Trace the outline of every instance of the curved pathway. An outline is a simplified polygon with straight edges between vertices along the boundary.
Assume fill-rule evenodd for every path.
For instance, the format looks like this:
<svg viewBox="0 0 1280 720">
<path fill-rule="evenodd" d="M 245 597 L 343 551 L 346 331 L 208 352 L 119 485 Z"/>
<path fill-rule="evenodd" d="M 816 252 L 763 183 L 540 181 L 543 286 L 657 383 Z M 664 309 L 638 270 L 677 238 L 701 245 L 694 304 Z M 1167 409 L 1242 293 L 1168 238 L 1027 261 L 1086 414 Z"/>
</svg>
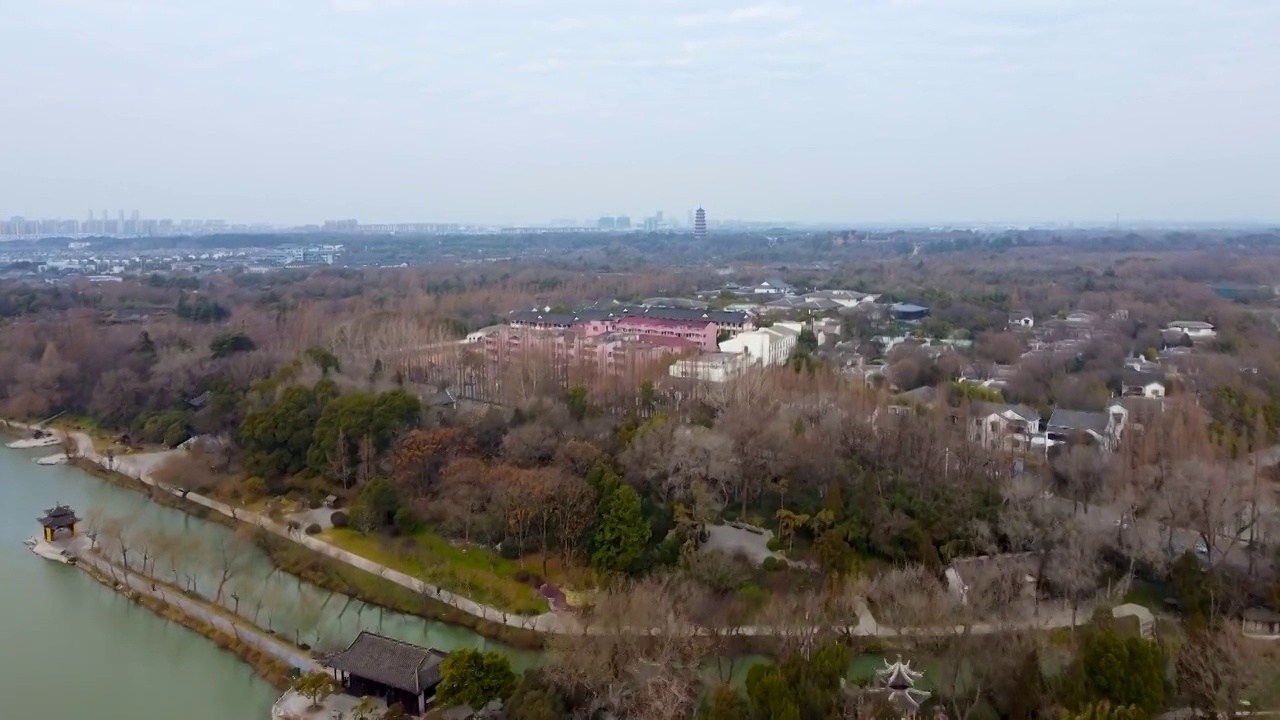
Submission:
<svg viewBox="0 0 1280 720">
<path fill-rule="evenodd" d="M 254 525 L 285 539 L 458 609 L 470 615 L 507 626 L 546 634 L 603 633 L 609 629 L 583 625 L 575 614 L 567 612 L 549 612 L 534 616 L 522 616 L 485 605 L 338 547 L 317 537 L 296 532 L 260 513 L 234 507 L 222 502 L 158 482 L 151 474 L 160 463 L 183 450 L 176 450 L 111 457 L 98 454 L 91 438 L 83 432 L 55 430 L 74 437 L 80 456 L 108 469 L 136 479 L 150 486 L 218 512 L 237 521 Z M 1000 623 L 973 623 L 959 628 L 945 627 L 898 628 L 879 625 L 864 602 L 859 602 L 856 610 L 857 624 L 832 629 L 851 635 L 885 637 L 912 636 L 934 636 L 957 633 L 987 634 L 1007 631 L 1014 628 L 1044 630 L 1068 627 L 1087 622 L 1092 613 L 1084 609 L 1074 613 L 1069 609 L 1052 610 L 1030 619 Z M 815 628 L 756 626 L 740 626 L 729 630 L 729 634 L 756 636 L 810 632 Z M 689 627 L 689 633 L 699 634 L 711 631 Z M 30 428 L 19 423 L 8 423 L 12 426 Z M 641 632 L 661 632 L 658 628 Z"/>
</svg>

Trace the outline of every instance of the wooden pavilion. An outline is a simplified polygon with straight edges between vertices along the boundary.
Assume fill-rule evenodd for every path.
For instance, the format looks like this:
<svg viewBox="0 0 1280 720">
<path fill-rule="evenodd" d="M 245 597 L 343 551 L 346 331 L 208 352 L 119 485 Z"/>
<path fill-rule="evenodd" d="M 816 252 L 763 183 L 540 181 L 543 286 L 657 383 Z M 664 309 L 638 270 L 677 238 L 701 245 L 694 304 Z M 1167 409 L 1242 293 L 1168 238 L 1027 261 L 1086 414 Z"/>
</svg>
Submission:
<svg viewBox="0 0 1280 720">
<path fill-rule="evenodd" d="M 327 656 L 321 660 L 322 665 L 332 670 L 346 692 L 354 696 L 371 696 L 383 699 L 389 706 L 399 702 L 409 715 L 420 715 L 434 699 L 441 677 L 440 663 L 448 653 L 411 644 L 366 631 L 362 631 L 346 650 Z"/>
<path fill-rule="evenodd" d="M 46 542 L 52 542 L 60 535 L 64 534 L 69 537 L 74 537 L 76 533 L 76 528 L 80 520 L 70 507 L 60 504 L 46 511 L 45 516 L 37 519 L 43 528 L 43 537 Z"/>
</svg>

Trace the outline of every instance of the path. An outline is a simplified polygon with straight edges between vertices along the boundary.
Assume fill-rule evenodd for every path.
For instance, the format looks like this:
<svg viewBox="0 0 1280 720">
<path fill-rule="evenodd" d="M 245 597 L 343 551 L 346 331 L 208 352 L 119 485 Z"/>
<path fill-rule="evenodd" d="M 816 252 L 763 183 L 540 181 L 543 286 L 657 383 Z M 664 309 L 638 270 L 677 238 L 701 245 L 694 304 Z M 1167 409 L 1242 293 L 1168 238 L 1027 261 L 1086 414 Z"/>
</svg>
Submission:
<svg viewBox="0 0 1280 720">
<path fill-rule="evenodd" d="M 333 559 L 370 573 L 420 594 L 450 605 L 470 615 L 507 626 L 548 634 L 589 633 L 604 632 L 608 629 L 593 626 L 583 627 L 572 613 L 549 612 L 534 616 L 521 616 L 482 604 L 340 548 L 319 538 L 294 531 L 260 513 L 232 506 L 195 493 L 189 493 L 156 481 L 152 473 L 163 461 L 182 450 L 108 457 L 97 453 L 92 438 L 83 432 L 58 430 L 59 434 L 67 431 L 75 440 L 81 456 L 106 468 L 137 479 L 150 486 L 211 509 L 237 521 L 253 525 Z M 1055 610 L 1024 620 L 1001 623 L 975 623 L 968 626 L 967 633 L 986 634 L 1015 629 L 1055 629 L 1086 623 L 1092 614 L 1084 611 Z M 896 628 L 879 624 L 864 603 L 859 603 L 856 612 L 857 624 L 834 629 L 851 635 L 885 637 L 912 636 L 934 636 L 958 632 L 956 627 Z M 730 634 L 754 636 L 805 632 L 803 628 L 779 628 L 768 626 L 741 626 L 730 630 Z M 709 632 L 700 628 L 690 628 L 690 632 L 698 634 Z M 650 629 L 636 629 L 640 632 L 655 632 Z"/>
<path fill-rule="evenodd" d="M 269 636 L 247 621 L 243 622 L 231 619 L 207 605 L 152 581 L 148 578 L 109 562 L 89 551 L 87 537 L 84 542 L 69 549 L 79 564 L 88 565 L 105 577 L 125 582 L 132 591 L 151 597 L 178 608 L 188 616 L 209 624 L 219 630 L 293 667 L 308 671 L 322 669 L 315 660 L 298 649 Z"/>
</svg>

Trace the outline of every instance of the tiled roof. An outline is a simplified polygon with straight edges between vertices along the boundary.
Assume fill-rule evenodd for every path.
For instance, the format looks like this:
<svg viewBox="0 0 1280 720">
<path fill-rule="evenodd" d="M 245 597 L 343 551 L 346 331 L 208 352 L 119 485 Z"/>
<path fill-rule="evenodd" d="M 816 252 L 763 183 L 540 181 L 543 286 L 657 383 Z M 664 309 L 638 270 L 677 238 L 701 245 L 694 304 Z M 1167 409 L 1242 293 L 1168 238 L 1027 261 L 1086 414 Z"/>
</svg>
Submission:
<svg viewBox="0 0 1280 720">
<path fill-rule="evenodd" d="M 366 631 L 362 631 L 346 650 L 331 655 L 321 660 L 324 666 L 342 671 L 394 688 L 417 695 L 440 682 L 440 664 L 446 654 L 430 648 L 421 647 Z"/>
<path fill-rule="evenodd" d="M 1100 435 L 1105 434 L 1110 418 L 1106 412 L 1080 411 L 1055 409 L 1048 423 L 1050 427 L 1064 428 L 1072 430 L 1091 430 Z"/>
<path fill-rule="evenodd" d="M 586 309 L 570 314 L 560 314 L 546 313 L 536 309 L 513 311 L 508 315 L 511 322 L 569 325 L 578 321 L 599 321 L 629 317 L 645 317 L 676 321 L 690 321 L 697 320 L 714 322 L 719 325 L 736 325 L 748 322 L 748 313 L 733 311 L 719 311 L 684 308 L 662 307 L 620 306 L 606 309 Z"/>
</svg>

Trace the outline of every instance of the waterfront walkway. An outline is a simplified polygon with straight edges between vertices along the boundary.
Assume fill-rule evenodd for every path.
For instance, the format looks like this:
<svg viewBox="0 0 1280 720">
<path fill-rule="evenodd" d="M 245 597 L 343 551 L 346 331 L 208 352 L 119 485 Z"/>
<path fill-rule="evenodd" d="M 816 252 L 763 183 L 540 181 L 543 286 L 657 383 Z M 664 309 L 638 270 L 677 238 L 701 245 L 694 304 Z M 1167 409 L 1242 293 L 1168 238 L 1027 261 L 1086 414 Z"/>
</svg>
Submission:
<svg viewBox="0 0 1280 720">
<path fill-rule="evenodd" d="M 319 538 L 294 531 L 260 513 L 232 506 L 219 501 L 158 482 L 152 472 L 167 458 L 186 451 L 176 450 L 109 457 L 97 453 L 92 437 L 82 432 L 55 430 L 60 434 L 67 433 L 75 440 L 80 456 L 105 468 L 134 478 L 154 488 L 203 506 L 240 522 L 247 523 L 333 559 L 377 576 L 429 598 L 445 603 L 467 614 L 510 627 L 524 629 L 545 634 L 559 634 L 607 632 L 604 628 L 585 626 L 574 613 L 553 611 L 533 616 L 518 615 L 485 605 L 340 548 Z M 1007 622 L 970 624 L 962 628 L 942 627 L 896 628 L 879 624 L 863 601 L 855 609 L 856 624 L 832 629 L 845 634 L 886 638 L 904 636 L 938 636 L 960 632 L 987 634 L 1019 629 L 1045 630 L 1070 627 L 1088 622 L 1092 614 L 1090 609 L 1053 608 L 1040 613 L 1036 617 Z M 796 627 L 741 626 L 730 630 L 730 634 L 757 636 L 785 634 L 802 634 L 813 628 Z M 690 627 L 688 633 L 701 634 L 709 631 Z M 636 629 L 640 632 L 657 632 L 657 629 Z M 19 423 L 8 423 L 17 427 L 29 428 Z"/>
<path fill-rule="evenodd" d="M 205 623 L 230 636 L 290 666 L 306 672 L 320 669 L 320 665 L 311 657 L 299 649 L 267 634 L 246 620 L 234 619 L 207 603 L 192 598 L 152 579 L 108 561 L 92 551 L 91 540 L 81 535 L 68 545 L 68 552 L 75 556 L 77 564 L 90 567 L 102 576 L 127 586 L 131 592 L 153 598 L 178 609 L 187 616 Z"/>
</svg>

